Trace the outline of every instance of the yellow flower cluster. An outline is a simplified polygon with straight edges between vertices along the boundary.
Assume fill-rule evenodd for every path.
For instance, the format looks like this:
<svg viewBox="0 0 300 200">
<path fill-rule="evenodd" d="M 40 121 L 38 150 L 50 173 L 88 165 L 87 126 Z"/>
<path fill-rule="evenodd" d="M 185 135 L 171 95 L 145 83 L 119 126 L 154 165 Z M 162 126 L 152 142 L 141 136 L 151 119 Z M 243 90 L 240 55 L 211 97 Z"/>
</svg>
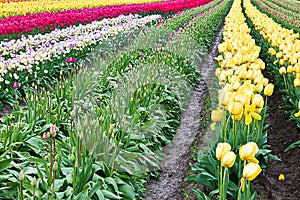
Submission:
<svg viewBox="0 0 300 200">
<path fill-rule="evenodd" d="M 215 75 L 218 77 L 219 83 L 223 88 L 219 92 L 219 105 L 217 109 L 212 112 L 211 118 L 214 123 L 210 126 L 214 131 L 216 122 L 221 121 L 223 113 L 223 110 L 227 110 L 231 115 L 233 119 L 238 121 L 245 117 L 245 124 L 247 125 L 251 124 L 253 118 L 257 120 L 261 120 L 261 116 L 260 114 L 264 105 L 264 100 L 261 94 L 264 89 L 264 95 L 268 96 L 272 95 L 274 86 L 268 83 L 268 79 L 264 77 L 261 70 L 265 69 L 265 64 L 260 58 L 259 60 L 260 47 L 255 45 L 255 40 L 250 37 L 250 30 L 245 22 L 245 18 L 242 12 L 241 1 L 237 0 L 233 5 L 225 20 L 225 26 L 223 32 L 224 43 L 219 44 L 218 49 L 221 54 L 216 59 L 221 67 L 216 69 Z"/>
<path fill-rule="evenodd" d="M 253 180 L 260 174 L 262 170 L 259 164 L 258 165 L 259 162 L 255 157 L 259 150 L 257 144 L 254 142 L 249 142 L 246 144 L 241 146 L 239 150 L 239 156 L 241 160 L 245 160 L 245 162 L 248 161 L 248 163 L 244 165 L 243 174 L 241 178 L 241 187 L 242 191 L 244 191 L 245 183 L 245 179 L 249 181 Z M 216 150 L 216 155 L 217 159 L 221 161 L 221 166 L 225 167 L 230 168 L 234 165 L 236 158 L 236 154 L 232 151 L 231 150 L 231 146 L 230 144 L 225 142 L 224 143 L 220 142 L 222 143 L 218 143 Z"/>
<path fill-rule="evenodd" d="M 245 0 L 244 6 L 245 6 L 247 15 L 252 21 L 254 25 L 256 30 L 259 30 L 262 37 L 271 44 L 275 48 L 270 48 L 268 51 L 269 54 L 275 56 L 277 60 L 273 63 L 275 64 L 279 62 L 280 66 L 279 73 L 284 76 L 287 73 L 294 75 L 294 87 L 300 87 L 300 46 L 299 33 L 293 33 L 293 30 L 289 30 L 284 28 L 266 15 L 262 13 L 255 7 L 251 4 L 250 0 Z M 295 114 L 296 118 L 300 116 L 300 107 L 299 112 Z M 275 50 L 277 48 L 278 52 Z"/>
<path fill-rule="evenodd" d="M 149 2 L 153 2 L 162 1 L 160 0 L 50 0 L 52 1 L 46 0 L 37 0 L 35 1 L 25 1 L 5 3 L 0 3 L 0 17 L 5 17 L 19 15 L 26 15 L 26 13 L 34 13 L 52 11 L 64 10 L 77 9 L 91 7 L 97 7 L 106 5 L 127 4 L 142 3 Z"/>
</svg>

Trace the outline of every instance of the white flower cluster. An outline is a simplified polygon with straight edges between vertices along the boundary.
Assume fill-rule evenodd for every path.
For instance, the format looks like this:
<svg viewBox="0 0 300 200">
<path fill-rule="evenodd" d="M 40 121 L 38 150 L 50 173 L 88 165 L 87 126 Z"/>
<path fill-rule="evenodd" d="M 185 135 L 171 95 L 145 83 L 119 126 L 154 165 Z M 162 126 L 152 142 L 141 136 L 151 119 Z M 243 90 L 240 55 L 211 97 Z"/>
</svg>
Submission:
<svg viewBox="0 0 300 200">
<path fill-rule="evenodd" d="M 10 70 L 22 71 L 26 70 L 30 73 L 32 73 L 32 69 L 35 64 L 36 69 L 39 70 L 38 66 L 42 64 L 46 61 L 50 61 L 64 57 L 73 50 L 80 51 L 86 47 L 100 43 L 109 37 L 116 35 L 121 32 L 129 31 L 133 28 L 142 26 L 162 17 L 159 15 L 154 15 L 143 17 L 136 15 L 130 15 L 126 16 L 122 15 L 112 19 L 105 19 L 85 25 L 74 26 L 63 29 L 58 29 L 46 34 L 30 35 L 26 37 L 24 35 L 21 39 L 6 41 L 2 41 L 0 44 L 0 74 L 3 78 Z"/>
</svg>

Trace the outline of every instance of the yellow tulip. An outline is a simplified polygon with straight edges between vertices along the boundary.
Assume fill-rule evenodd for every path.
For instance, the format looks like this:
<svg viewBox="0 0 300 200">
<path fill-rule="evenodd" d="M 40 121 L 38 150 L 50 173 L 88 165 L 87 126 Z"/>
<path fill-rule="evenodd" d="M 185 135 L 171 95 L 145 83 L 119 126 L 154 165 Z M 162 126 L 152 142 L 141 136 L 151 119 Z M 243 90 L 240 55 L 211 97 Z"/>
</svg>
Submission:
<svg viewBox="0 0 300 200">
<path fill-rule="evenodd" d="M 223 110 L 219 108 L 217 110 L 213 110 L 211 114 L 211 118 L 213 122 L 217 122 L 222 120 L 223 112 Z"/>
<path fill-rule="evenodd" d="M 243 106 L 240 102 L 236 102 L 232 101 L 228 104 L 228 107 L 227 108 L 231 115 L 238 115 L 243 112 Z"/>
<path fill-rule="evenodd" d="M 254 104 L 251 105 L 247 104 L 246 103 L 244 111 L 245 119 L 245 123 L 246 125 L 250 125 L 252 121 L 252 117 L 253 118 L 257 120 L 261 120 L 261 116 L 257 113 L 256 112 L 256 108 Z"/>
<path fill-rule="evenodd" d="M 264 103 L 264 101 L 263 97 L 259 94 L 255 94 L 252 99 L 252 104 L 256 105 L 255 106 L 260 108 L 263 107 Z"/>
<path fill-rule="evenodd" d="M 279 59 L 283 57 L 283 53 L 282 52 L 278 52 L 277 54 L 276 52 L 276 58 Z"/>
<path fill-rule="evenodd" d="M 279 70 L 279 72 L 281 75 L 286 74 L 286 68 L 285 67 L 281 67 Z"/>
<path fill-rule="evenodd" d="M 243 170 L 243 177 L 248 180 L 251 181 L 255 179 L 261 172 L 262 170 L 260 166 L 258 166 L 260 165 L 255 163 L 249 162 L 251 163 L 246 164 Z"/>
<path fill-rule="evenodd" d="M 239 155 L 241 159 L 242 160 L 246 160 L 250 162 L 256 163 L 260 163 L 259 162 L 255 157 L 255 154 L 258 153 L 259 148 L 258 147 L 256 143 L 254 142 L 249 142 L 246 144 L 241 146 L 239 150 Z"/>
<path fill-rule="evenodd" d="M 268 53 L 274 56 L 276 54 L 276 50 L 272 48 L 269 48 Z"/>
<path fill-rule="evenodd" d="M 289 65 L 287 68 L 287 72 L 289 73 L 293 73 L 294 69 L 293 66 Z"/>
<path fill-rule="evenodd" d="M 267 96 L 271 96 L 273 94 L 274 86 L 272 83 L 270 83 L 265 87 L 264 91 L 264 95 Z"/>
<path fill-rule="evenodd" d="M 213 122 L 210 126 L 211 130 L 213 130 L 213 132 L 216 128 L 216 122 Z"/>
<path fill-rule="evenodd" d="M 225 154 L 229 152 L 231 150 L 231 146 L 230 144 L 225 142 L 224 143 L 220 142 L 222 143 L 218 143 L 216 150 L 216 156 L 218 160 L 221 160 Z"/>
<path fill-rule="evenodd" d="M 284 60 L 282 59 L 281 58 L 279 62 L 282 67 L 284 64 Z"/>
<path fill-rule="evenodd" d="M 299 87 L 300 85 L 300 79 L 299 78 L 295 78 L 297 79 L 294 79 L 294 85 L 295 87 Z"/>
<path fill-rule="evenodd" d="M 221 159 L 221 165 L 224 167 L 230 168 L 234 165 L 236 158 L 236 154 L 232 151 L 230 151 L 226 153 Z"/>
<path fill-rule="evenodd" d="M 255 88 L 255 91 L 259 93 L 265 88 L 263 88 L 264 86 L 262 81 L 258 83 Z"/>
<path fill-rule="evenodd" d="M 268 78 L 263 78 L 262 80 L 264 87 L 269 83 L 269 82 Z"/>
</svg>

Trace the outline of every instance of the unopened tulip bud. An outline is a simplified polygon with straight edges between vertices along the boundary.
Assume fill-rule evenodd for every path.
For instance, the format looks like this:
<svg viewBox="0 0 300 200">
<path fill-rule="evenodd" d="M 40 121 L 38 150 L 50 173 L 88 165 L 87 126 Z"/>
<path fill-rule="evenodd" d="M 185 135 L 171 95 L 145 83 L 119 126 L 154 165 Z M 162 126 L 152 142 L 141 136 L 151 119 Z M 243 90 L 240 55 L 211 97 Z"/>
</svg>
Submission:
<svg viewBox="0 0 300 200">
<path fill-rule="evenodd" d="M 37 180 L 35 176 L 34 177 L 31 184 L 34 188 L 35 187 L 37 186 Z"/>
<path fill-rule="evenodd" d="M 50 136 L 47 132 L 43 132 L 43 136 L 42 134 L 43 139 L 46 139 L 50 137 Z"/>
<path fill-rule="evenodd" d="M 52 125 L 50 128 L 50 135 L 53 137 L 57 136 L 56 135 L 56 129 L 55 125 Z"/>
<path fill-rule="evenodd" d="M 23 181 L 25 177 L 24 172 L 22 169 L 19 174 L 19 181 L 23 182 L 21 181 Z"/>
<path fill-rule="evenodd" d="M 270 83 L 265 87 L 264 91 L 264 95 L 267 96 L 271 96 L 273 94 L 274 86 L 272 83 Z"/>
</svg>

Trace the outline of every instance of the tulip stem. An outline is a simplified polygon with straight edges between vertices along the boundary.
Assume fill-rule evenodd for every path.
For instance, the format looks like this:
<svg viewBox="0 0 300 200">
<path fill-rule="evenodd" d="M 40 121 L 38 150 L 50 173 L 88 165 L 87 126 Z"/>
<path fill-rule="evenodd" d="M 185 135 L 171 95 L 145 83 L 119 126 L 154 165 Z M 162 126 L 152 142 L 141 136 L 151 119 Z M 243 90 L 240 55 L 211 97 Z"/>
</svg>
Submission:
<svg viewBox="0 0 300 200">
<path fill-rule="evenodd" d="M 285 75 L 283 73 L 284 85 L 285 83 L 285 88 L 287 91 L 287 85 Z"/>
<path fill-rule="evenodd" d="M 220 183 L 219 186 L 220 200 L 223 200 L 223 189 L 222 178 L 222 173 L 223 175 L 222 170 L 223 167 L 222 167 L 220 163 L 220 167 L 219 176 L 220 176 L 219 179 Z"/>
</svg>

